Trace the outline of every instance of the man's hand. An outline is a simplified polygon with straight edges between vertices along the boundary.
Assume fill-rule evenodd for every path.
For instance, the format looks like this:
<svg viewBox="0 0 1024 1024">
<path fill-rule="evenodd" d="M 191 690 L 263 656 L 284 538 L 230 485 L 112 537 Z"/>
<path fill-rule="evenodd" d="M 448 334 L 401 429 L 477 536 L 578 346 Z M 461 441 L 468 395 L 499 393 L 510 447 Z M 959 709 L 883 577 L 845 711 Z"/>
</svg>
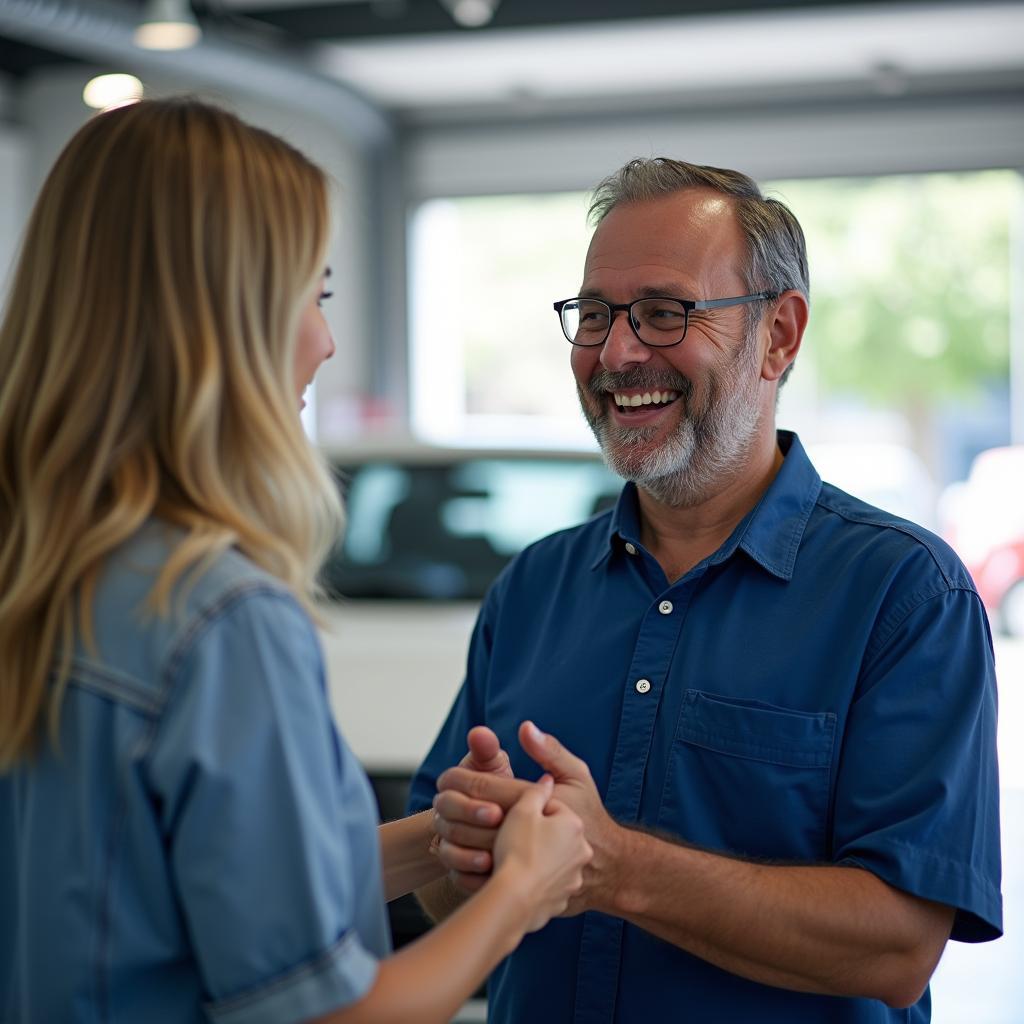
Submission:
<svg viewBox="0 0 1024 1024">
<path fill-rule="evenodd" d="M 542 732 L 531 722 L 524 722 L 519 729 L 519 738 L 525 752 L 556 779 L 553 800 L 568 806 L 583 820 L 586 839 L 594 851 L 594 858 L 585 869 L 583 890 L 571 902 L 568 913 L 576 913 L 602 905 L 603 893 L 613 891 L 619 838 L 623 830 L 613 822 L 605 810 L 585 762 L 573 755 L 554 737 Z M 438 780 L 435 829 L 443 838 L 439 850 L 440 857 L 453 873 L 459 885 L 465 888 L 479 888 L 483 881 L 477 859 L 493 847 L 496 822 L 485 828 L 473 821 L 471 814 L 486 814 L 493 822 L 492 807 L 508 810 L 525 791 L 529 784 L 498 773 L 486 774 L 461 766 L 445 771 Z"/>
<path fill-rule="evenodd" d="M 907 1007 L 918 1000 L 949 936 L 955 910 L 897 890 L 863 868 L 843 865 L 774 865 L 742 860 L 680 844 L 617 825 L 607 814 L 585 763 L 527 721 L 518 730 L 523 749 L 556 780 L 549 806 L 565 805 L 580 817 L 593 858 L 583 871 L 583 890 L 569 900 L 566 915 L 594 909 L 619 917 L 729 972 L 765 984 L 799 991 L 882 1000 L 894 1007 Z M 459 793 L 464 800 L 510 808 L 528 788 L 527 782 L 453 767 L 437 781 L 441 794 Z M 472 856 L 476 851 L 460 844 L 461 833 L 453 832 L 443 854 Z"/>
<path fill-rule="evenodd" d="M 461 761 L 460 765 L 477 771 L 508 778 L 513 777 L 508 754 L 501 748 L 497 735 L 487 726 L 476 726 L 469 731 L 467 738 L 468 752 Z"/>
<path fill-rule="evenodd" d="M 448 869 L 454 882 L 464 890 L 472 892 L 481 887 L 490 875 L 493 865 L 492 850 L 506 810 L 511 806 L 475 799 L 463 792 L 453 790 L 434 797 L 434 836 L 433 848 Z M 476 726 L 467 735 L 468 752 L 459 764 L 461 769 L 496 778 L 513 779 L 508 754 L 502 749 L 495 733 L 485 726 Z"/>
<path fill-rule="evenodd" d="M 553 798 L 572 809 L 583 821 L 585 837 L 593 850 L 593 858 L 584 869 L 583 888 L 570 902 L 567 914 L 576 914 L 589 909 L 606 909 L 618 883 L 616 879 L 624 830 L 608 815 L 592 778 L 588 765 L 565 748 L 555 736 L 543 732 L 527 720 L 520 725 L 519 738 L 524 751 L 554 778 L 556 783 Z"/>
</svg>

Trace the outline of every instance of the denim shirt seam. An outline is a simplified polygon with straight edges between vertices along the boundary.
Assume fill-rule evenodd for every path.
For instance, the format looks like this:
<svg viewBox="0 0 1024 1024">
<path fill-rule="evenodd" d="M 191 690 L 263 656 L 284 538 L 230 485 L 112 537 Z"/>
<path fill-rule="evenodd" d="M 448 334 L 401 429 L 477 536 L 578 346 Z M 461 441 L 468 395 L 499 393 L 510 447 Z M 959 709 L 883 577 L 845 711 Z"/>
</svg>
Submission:
<svg viewBox="0 0 1024 1024">
<path fill-rule="evenodd" d="M 147 717 L 158 716 L 164 709 L 164 695 L 152 693 L 135 677 L 127 673 L 116 671 L 84 655 L 77 654 L 72 657 L 69 685 L 76 684 L 90 690 L 97 690 L 114 700 L 131 706 L 134 710 Z"/>
<path fill-rule="evenodd" d="M 249 580 L 230 587 L 209 604 L 200 608 L 184 628 L 166 658 L 160 674 L 159 711 L 152 716 L 134 748 L 132 762 L 142 762 L 148 757 L 163 722 L 181 664 L 198 639 L 212 623 L 238 601 L 253 594 L 263 593 L 289 601 L 295 600 L 287 591 L 264 580 Z M 129 802 L 124 783 L 121 779 L 118 787 L 117 806 L 107 843 L 98 899 L 98 920 L 94 976 L 99 1022 L 111 1020 L 107 979 L 107 957 L 112 921 L 111 894 L 120 841 L 129 812 Z"/>
<path fill-rule="evenodd" d="M 931 587 L 917 591 L 907 596 L 886 616 L 878 623 L 865 650 L 865 655 L 859 675 L 862 679 L 869 673 L 901 626 L 916 612 L 932 601 L 960 592 L 970 594 L 979 600 L 976 590 L 972 587 L 952 585 L 946 586 L 937 583 Z"/>
<path fill-rule="evenodd" d="M 955 573 L 946 565 L 931 537 L 921 528 L 912 523 L 902 521 L 896 517 L 887 518 L 866 514 L 854 514 L 819 496 L 818 503 L 822 508 L 846 521 L 885 530 L 895 531 L 924 549 L 948 590 L 975 590 L 972 579 L 963 570 L 962 565 Z"/>
<path fill-rule="evenodd" d="M 329 971 L 343 959 L 359 938 L 358 933 L 351 927 L 340 934 L 330 946 L 303 959 L 282 970 L 270 978 L 225 997 L 204 1003 L 204 1008 L 212 1013 L 236 1012 L 258 1003 L 271 996 L 287 990 L 298 983 Z"/>
<path fill-rule="evenodd" d="M 265 580 L 250 580 L 232 586 L 210 603 L 198 609 L 177 637 L 165 659 L 164 667 L 161 672 L 161 691 L 166 703 L 176 688 L 178 675 L 182 664 L 195 645 L 210 626 L 240 600 L 260 593 L 292 603 L 296 600 L 288 591 Z"/>
<path fill-rule="evenodd" d="M 107 956 L 112 924 L 111 899 L 114 873 L 120 847 L 120 839 L 123 834 L 129 811 L 129 801 L 124 780 L 119 776 L 117 804 L 108 838 L 98 901 L 98 932 L 97 936 L 94 983 L 96 987 L 98 1018 L 103 1022 L 111 1020 L 109 997 Z M 143 758 L 157 728 L 158 718 L 154 715 L 148 721 L 133 750 L 129 762 L 133 763 Z"/>
</svg>

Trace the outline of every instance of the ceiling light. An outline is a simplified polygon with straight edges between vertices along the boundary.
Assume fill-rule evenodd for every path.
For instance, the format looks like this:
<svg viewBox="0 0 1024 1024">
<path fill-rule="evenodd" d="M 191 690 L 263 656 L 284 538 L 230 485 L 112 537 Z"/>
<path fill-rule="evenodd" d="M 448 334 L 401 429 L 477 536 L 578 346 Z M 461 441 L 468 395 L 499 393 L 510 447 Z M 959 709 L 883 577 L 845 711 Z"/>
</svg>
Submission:
<svg viewBox="0 0 1024 1024">
<path fill-rule="evenodd" d="M 453 19 L 460 27 L 473 28 L 478 28 L 487 24 L 493 19 L 499 0 L 442 0 L 443 5 L 447 8 Z"/>
<path fill-rule="evenodd" d="M 143 86 L 139 78 L 126 74 L 107 74 L 92 78 L 86 85 L 83 91 L 83 99 L 86 105 L 95 109 L 104 110 L 139 101 L 143 95 Z"/>
<path fill-rule="evenodd" d="M 186 0 L 147 0 L 142 19 L 134 34 L 134 43 L 143 49 L 162 50 L 184 49 L 194 45 L 200 39 L 201 31 Z"/>
</svg>

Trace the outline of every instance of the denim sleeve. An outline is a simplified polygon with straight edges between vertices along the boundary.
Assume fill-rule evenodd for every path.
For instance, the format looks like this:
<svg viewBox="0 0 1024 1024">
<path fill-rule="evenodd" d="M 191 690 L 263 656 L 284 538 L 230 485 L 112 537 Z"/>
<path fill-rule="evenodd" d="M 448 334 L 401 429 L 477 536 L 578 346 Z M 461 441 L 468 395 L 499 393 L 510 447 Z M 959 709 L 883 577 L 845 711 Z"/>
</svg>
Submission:
<svg viewBox="0 0 1024 1024">
<path fill-rule="evenodd" d="M 222 1024 L 299 1022 L 360 999 L 376 977 L 377 957 L 364 945 L 359 916 L 376 902 L 383 913 L 375 822 L 365 777 L 333 727 L 324 690 L 322 661 L 317 639 L 309 619 L 290 596 L 265 588 L 234 595 L 204 614 L 181 643 L 168 668 L 169 700 L 146 764 L 168 846 L 169 868 L 206 992 L 208 1016 Z"/>
<path fill-rule="evenodd" d="M 492 643 L 491 624 L 497 588 L 492 586 L 475 624 L 469 647 L 466 676 L 446 719 L 428 754 L 414 777 L 411 785 L 406 813 L 413 814 L 430 807 L 435 794 L 437 778 L 449 767 L 457 764 L 467 753 L 467 732 L 476 725 L 486 724 L 485 695 Z"/>
<path fill-rule="evenodd" d="M 986 941 L 1002 934 L 1000 842 L 996 742 L 996 687 L 990 633 L 978 595 L 967 588 L 909 599 L 879 626 L 886 634 L 875 651 L 869 649 L 858 696 L 851 709 L 837 781 L 834 840 L 834 859 L 866 868 L 896 888 L 957 908 L 952 937 L 964 941 Z"/>
</svg>

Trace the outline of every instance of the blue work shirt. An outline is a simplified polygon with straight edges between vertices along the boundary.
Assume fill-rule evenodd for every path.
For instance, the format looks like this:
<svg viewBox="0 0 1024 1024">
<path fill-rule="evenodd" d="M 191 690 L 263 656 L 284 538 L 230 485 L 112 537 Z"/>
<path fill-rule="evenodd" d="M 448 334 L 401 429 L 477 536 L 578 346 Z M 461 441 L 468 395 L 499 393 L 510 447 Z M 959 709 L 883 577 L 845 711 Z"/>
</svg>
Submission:
<svg viewBox="0 0 1024 1024">
<path fill-rule="evenodd" d="M 952 937 L 979 942 L 1001 934 L 995 678 L 989 626 L 973 584 L 957 557 L 936 536 L 822 483 L 795 435 L 779 432 L 785 461 L 768 490 L 720 549 L 672 584 L 641 543 L 636 489 L 627 483 L 615 509 L 529 547 L 509 565 L 488 593 L 474 631 L 464 685 L 412 788 L 411 810 L 429 806 L 438 774 L 465 754 L 467 729 L 483 722 L 497 731 L 517 776 L 536 779 L 540 769 L 520 750 L 515 731 L 530 717 L 588 763 L 608 811 L 620 822 L 650 827 L 713 850 L 750 858 L 860 866 L 901 890 L 957 908 Z M 910 1010 L 892 1010 L 877 1000 L 827 997 L 766 986 L 728 973 L 622 920 L 593 912 L 554 922 L 531 936 L 492 974 L 491 1024 L 757 1021 L 762 1024 L 928 1021 L 928 993 Z"/>
<path fill-rule="evenodd" d="M 381 883 L 375 802 L 365 775 L 331 723 L 318 638 L 308 617 L 282 585 L 232 550 L 201 571 L 185 574 L 165 618 L 147 611 L 146 598 L 179 535 L 153 522 L 108 559 L 95 596 L 95 651 L 79 640 L 60 714 L 60 750 L 43 747 L 38 758 L 0 777 L 0 1019 L 9 1024 L 84 1022 L 91 1024 L 179 1024 L 209 1020 L 222 1024 L 286 1024 L 303 1021 L 359 999 L 369 988 L 390 945 Z"/>
</svg>

